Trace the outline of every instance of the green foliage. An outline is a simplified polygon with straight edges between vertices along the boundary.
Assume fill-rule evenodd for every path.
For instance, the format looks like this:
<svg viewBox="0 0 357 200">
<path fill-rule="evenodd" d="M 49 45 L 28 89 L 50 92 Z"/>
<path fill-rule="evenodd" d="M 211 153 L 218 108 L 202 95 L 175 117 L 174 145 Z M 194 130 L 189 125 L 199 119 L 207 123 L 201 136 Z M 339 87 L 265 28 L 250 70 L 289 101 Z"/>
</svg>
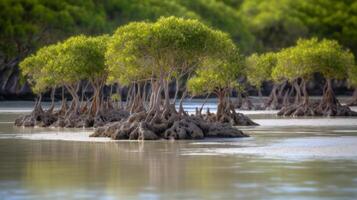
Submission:
<svg viewBox="0 0 357 200">
<path fill-rule="evenodd" d="M 342 79 L 347 77 L 348 69 L 354 66 L 354 57 L 352 53 L 347 50 L 343 49 L 341 45 L 339 45 L 337 41 L 325 39 L 321 41 L 315 38 L 307 40 L 299 40 L 296 46 L 285 49 L 277 54 L 277 65 L 273 71 L 273 78 L 277 80 L 285 78 L 289 80 L 300 78 L 308 79 L 313 73 L 321 73 L 326 79 Z"/>
<path fill-rule="evenodd" d="M 167 80 L 198 67 L 202 70 L 202 63 L 206 63 L 208 70 L 210 65 L 228 65 L 227 58 L 227 49 L 232 49 L 232 40 L 238 44 L 242 53 L 255 51 L 262 52 L 278 49 L 292 45 L 299 38 L 310 37 L 334 39 L 338 42 L 327 40 L 300 40 L 295 47 L 287 48 L 277 54 L 277 66 L 271 73 L 274 80 L 293 79 L 300 77 L 308 78 L 315 72 L 323 73 L 325 77 L 345 78 L 348 70 L 353 69 L 353 55 L 342 48 L 339 44 L 349 47 L 356 55 L 357 51 L 357 2 L 349 0 L 336 1 L 332 0 L 303 0 L 299 1 L 285 0 L 134 0 L 108 0 L 104 1 L 88 0 L 1 0 L 0 5 L 0 70 L 8 62 L 23 58 L 42 46 L 54 43 L 70 36 L 82 33 L 93 35 L 112 32 L 118 26 L 134 21 L 143 20 L 147 22 L 134 23 L 118 28 L 111 39 L 106 56 L 106 63 L 111 73 L 108 81 L 119 81 L 127 85 L 134 81 L 158 78 L 163 75 Z M 34 54 L 23 62 L 21 69 L 30 79 L 37 91 L 64 83 L 72 83 L 84 79 L 93 81 L 97 77 L 106 77 L 103 53 L 106 45 L 97 46 L 92 44 L 105 44 L 107 39 L 73 37 L 62 44 L 57 44 L 50 47 L 53 52 L 48 56 L 44 49 Z M 260 56 L 254 55 L 247 59 L 248 80 L 254 85 L 259 86 L 264 79 L 270 79 L 269 71 L 273 62 L 270 56 L 264 54 Z M 44 70 L 41 74 L 47 75 L 57 73 L 61 77 L 54 80 L 46 80 L 36 77 L 39 73 L 38 69 Z M 219 31 L 210 30 L 209 26 L 228 32 L 229 36 Z M 171 18 L 166 16 L 177 16 L 182 18 Z"/>
<path fill-rule="evenodd" d="M 280 81 L 286 79 L 291 81 L 297 78 L 303 78 L 308 79 L 315 71 L 313 67 L 313 63 L 311 63 L 311 57 L 315 48 L 318 44 L 318 39 L 314 38 L 310 40 L 298 40 L 296 46 L 291 47 L 281 50 L 277 55 L 277 66 L 273 69 L 272 76 L 275 81 Z"/>
<path fill-rule="evenodd" d="M 143 22 L 133 22 L 129 24 L 118 28 L 113 35 L 111 41 L 109 42 L 107 52 L 105 53 L 106 63 L 108 67 L 109 73 L 108 82 L 115 82 L 119 81 L 122 85 L 127 85 L 135 81 L 147 79 L 151 76 L 151 72 L 153 67 L 149 55 L 147 57 L 146 54 L 149 50 L 148 44 L 150 41 L 149 34 L 152 28 L 152 24 Z"/>
<path fill-rule="evenodd" d="M 124 24 L 133 21 L 139 21 L 143 20 L 154 21 L 161 17 L 175 16 L 179 17 L 192 18 L 199 18 L 195 13 L 180 4 L 181 3 L 174 0 L 115 0 L 109 0 L 103 4 L 109 19 L 115 19 L 115 21 L 120 21 L 120 24 Z"/>
<path fill-rule="evenodd" d="M 152 78 L 159 79 L 171 80 L 172 78 L 188 71 L 192 71 L 205 57 L 217 54 L 222 54 L 227 52 L 222 47 L 228 43 L 232 46 L 234 45 L 227 35 L 211 29 L 197 20 L 171 17 L 161 18 L 154 23 L 135 22 L 119 28 L 113 36 L 112 41 L 109 45 L 106 55 L 107 63 L 110 73 L 109 81 L 119 81 L 123 84 L 128 84 L 134 81 L 147 80 Z"/>
<path fill-rule="evenodd" d="M 242 52 L 252 52 L 252 50 L 264 51 L 275 50 L 292 45 L 298 38 L 315 36 L 319 38 L 331 38 L 350 48 L 356 55 L 357 51 L 357 2 L 349 0 L 336 1 L 332 0 L 303 0 L 299 1 L 285 0 L 154 0 L 108 0 L 104 1 L 88 0 L 51 0 L 1 0 L 0 5 L 0 56 L 5 58 L 5 63 L 16 57 L 22 58 L 42 46 L 50 44 L 76 34 L 95 34 L 110 33 L 118 26 L 133 21 L 143 20 L 154 21 L 163 16 L 177 16 L 188 18 L 198 19 L 209 25 L 222 30 L 230 34 L 234 41 L 238 43 Z M 256 37 L 252 37 L 251 32 Z"/>
<path fill-rule="evenodd" d="M 336 1 L 332 0 L 304 0 L 300 1 L 294 1 L 294 7 L 297 11 L 298 16 L 308 29 L 309 31 L 309 36 L 313 36 L 321 38 L 327 38 L 337 40 L 341 44 L 351 49 L 356 55 L 357 51 L 357 1 L 345 0 Z"/>
<path fill-rule="evenodd" d="M 121 97 L 120 94 L 116 93 L 117 94 L 113 94 L 110 96 L 111 100 L 116 101 L 121 101 Z"/>
<path fill-rule="evenodd" d="M 300 38 L 313 37 L 334 39 L 352 50 L 356 55 L 357 51 L 357 1 L 343 0 L 338 1 L 332 0 L 301 0 L 297 1 L 289 0 L 245 0 L 239 8 L 239 12 L 244 21 L 247 25 L 249 29 L 256 37 L 257 45 L 260 51 L 278 50 L 281 48 L 293 45 L 296 40 Z"/>
<path fill-rule="evenodd" d="M 28 78 L 28 82 L 32 85 L 33 91 L 38 94 L 45 91 L 49 88 L 59 86 L 58 80 L 63 78 L 57 74 L 55 70 L 57 65 L 59 53 L 59 47 L 61 44 L 51 45 L 40 49 L 34 54 L 30 56 L 23 60 L 20 64 L 20 68 L 23 75 Z"/>
<path fill-rule="evenodd" d="M 44 0 L 2 0 L 0 3 L 0 53 L 5 55 L 7 60 L 13 57 L 22 57 L 40 46 L 57 41 L 76 33 L 96 33 L 104 31 L 105 16 L 103 12 L 97 11 L 96 7 L 92 1 L 83 0 L 79 1 L 63 0 L 56 0 L 52 1 Z"/>
<path fill-rule="evenodd" d="M 252 55 L 246 59 L 246 75 L 249 82 L 249 83 L 258 88 L 260 88 L 263 82 L 267 80 L 271 80 L 271 76 L 273 68 L 276 66 L 277 61 L 276 54 L 274 53 L 266 53 L 261 55 L 255 54 Z"/>
<path fill-rule="evenodd" d="M 297 39 L 308 34 L 308 29 L 302 21 L 296 14 L 296 10 L 294 7 L 294 1 L 288 0 L 245 0 L 239 10 L 240 15 L 248 26 L 250 31 L 255 35 L 257 48 L 261 51 L 274 50 L 279 50 L 280 48 L 292 45 Z"/>
<path fill-rule="evenodd" d="M 34 92 L 39 93 L 43 92 L 48 88 L 61 86 L 75 84 L 82 80 L 88 80 L 93 82 L 99 79 L 105 79 L 107 72 L 104 63 L 104 53 L 106 50 L 106 45 L 108 40 L 108 36 L 89 37 L 81 35 L 81 36 L 72 37 L 61 43 L 44 47 L 39 50 L 34 54 L 30 56 L 20 63 L 21 73 L 28 78 L 33 87 Z"/>
<path fill-rule="evenodd" d="M 242 50 L 246 52 L 253 50 L 252 47 L 254 39 L 250 32 L 248 31 L 247 27 L 243 22 L 237 11 L 223 2 L 218 0 L 177 0 L 182 4 L 199 15 L 203 21 L 214 27 L 219 29 L 230 34 L 233 40 L 237 42 Z"/>
<path fill-rule="evenodd" d="M 65 40 L 61 46 L 59 58 L 58 65 L 56 70 L 63 74 L 62 81 L 67 84 L 72 84 L 76 83 L 81 80 L 88 80 L 93 82 L 97 79 L 106 79 L 107 72 L 104 59 L 105 59 L 104 54 L 106 50 L 109 37 L 105 35 L 104 36 L 92 37 L 81 35 L 79 36 L 75 36 Z"/>
<path fill-rule="evenodd" d="M 222 3 L 211 0 L 207 5 L 202 1 L 196 3 L 204 7 L 203 13 L 198 13 L 201 9 L 195 10 L 196 7 L 188 6 L 184 2 L 173 0 L 108 0 L 104 1 L 88 0 L 79 0 L 75 1 L 71 0 L 1 0 L 0 5 L 0 56 L 5 58 L 5 63 L 16 57 L 21 59 L 42 46 L 56 42 L 73 35 L 82 34 L 96 35 L 113 31 L 117 26 L 125 24 L 129 22 L 143 20 L 154 21 L 163 16 L 174 16 L 197 19 L 201 19 L 206 23 L 222 29 L 231 33 L 237 40 L 243 44 L 249 44 L 252 40 L 247 31 L 242 24 L 234 11 L 229 7 Z M 191 1 L 194 5 L 196 1 Z"/>
<path fill-rule="evenodd" d="M 239 86 L 237 82 L 238 77 L 243 74 L 244 68 L 243 70 L 244 65 L 241 57 L 238 52 L 238 50 L 234 48 L 235 49 L 230 49 L 231 53 L 224 56 L 218 57 L 212 57 L 205 59 L 201 66 L 197 71 L 195 76 L 188 80 L 188 90 L 194 95 L 201 95 L 207 93 L 218 93 L 223 91 L 227 92 L 227 90 L 238 88 Z"/>
<path fill-rule="evenodd" d="M 324 39 L 324 40 L 320 41 L 317 46 L 315 46 L 314 50 L 310 56 L 311 62 L 315 69 L 315 72 L 321 73 L 325 78 L 332 79 L 342 79 L 346 78 L 349 68 L 355 67 L 355 59 L 353 55 L 349 50 L 345 50 L 337 41 Z"/>
<path fill-rule="evenodd" d="M 244 1 L 245 0 L 219 0 L 217 1 L 222 2 L 227 5 L 231 7 L 237 9 L 235 8 L 239 8 Z"/>
</svg>

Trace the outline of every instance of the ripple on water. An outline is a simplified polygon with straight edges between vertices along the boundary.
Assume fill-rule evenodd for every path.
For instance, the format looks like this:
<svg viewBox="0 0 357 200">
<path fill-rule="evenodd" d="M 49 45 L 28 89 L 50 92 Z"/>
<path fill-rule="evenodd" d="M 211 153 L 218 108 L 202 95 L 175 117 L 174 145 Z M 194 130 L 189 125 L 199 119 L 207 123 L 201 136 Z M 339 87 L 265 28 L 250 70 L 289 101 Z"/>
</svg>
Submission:
<svg viewBox="0 0 357 200">
<path fill-rule="evenodd" d="M 270 158 L 295 159 L 299 160 L 302 159 L 350 159 L 357 160 L 357 136 L 344 136 L 340 137 L 309 137 L 299 138 L 283 139 L 275 143 L 269 143 L 265 145 L 261 146 L 254 147 L 224 148 L 204 148 L 194 149 L 189 152 L 184 152 L 184 155 L 253 155 L 257 155 Z"/>
<path fill-rule="evenodd" d="M 262 126 L 267 127 L 275 127 L 288 126 L 293 127 L 300 126 L 317 127 L 321 127 L 342 126 L 350 126 L 352 125 L 357 126 L 357 118 L 352 118 L 343 117 L 345 118 L 340 117 L 342 118 L 289 118 L 267 119 L 259 119 L 253 120 L 257 123 Z"/>
<path fill-rule="evenodd" d="M 95 137 L 97 138 L 89 137 L 92 132 L 86 131 L 81 131 L 71 132 L 67 131 L 69 132 L 46 132 L 34 133 L 28 134 L 30 133 L 24 134 L 2 134 L 0 135 L 0 139 L 18 139 L 39 140 L 52 140 L 73 141 L 94 142 L 107 142 L 114 141 L 109 138 L 99 137 L 101 138 Z"/>
</svg>

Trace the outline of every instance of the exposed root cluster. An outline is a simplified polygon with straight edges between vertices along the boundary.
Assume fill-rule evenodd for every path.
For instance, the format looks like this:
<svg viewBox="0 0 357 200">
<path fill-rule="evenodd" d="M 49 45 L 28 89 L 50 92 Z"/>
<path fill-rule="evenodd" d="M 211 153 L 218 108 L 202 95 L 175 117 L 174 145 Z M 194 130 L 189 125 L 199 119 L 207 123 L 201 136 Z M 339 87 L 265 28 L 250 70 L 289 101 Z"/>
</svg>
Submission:
<svg viewBox="0 0 357 200">
<path fill-rule="evenodd" d="M 295 105 L 291 105 L 283 107 L 277 114 L 277 115 L 282 116 L 295 116 L 293 117 L 300 116 L 357 116 L 357 112 L 353 111 L 347 106 L 342 105 L 338 104 L 322 105 L 318 103 L 312 103 L 314 104 L 310 104 L 304 105 L 305 104 Z"/>
<path fill-rule="evenodd" d="M 202 139 L 206 137 L 247 137 L 247 135 L 232 126 L 239 126 L 258 125 L 241 113 L 236 113 L 234 109 L 225 111 L 220 114 L 215 114 L 208 112 L 204 114 L 189 115 L 182 110 L 177 112 L 173 104 L 165 109 L 147 111 L 143 110 L 129 114 L 126 110 L 112 108 L 101 108 L 97 114 L 93 115 L 84 108 L 77 112 L 64 102 L 59 110 L 54 110 L 53 107 L 47 110 L 42 109 L 41 105 L 37 104 L 32 112 L 28 115 L 22 116 L 15 121 L 15 125 L 29 127 L 37 126 L 42 127 L 64 127 L 69 128 L 98 127 L 92 135 L 94 137 L 110 137 L 117 140 L 125 139 L 136 140 L 176 139 Z"/>
<path fill-rule="evenodd" d="M 215 113 L 211 113 L 210 114 L 209 109 L 206 114 L 200 115 L 205 121 L 213 123 L 217 122 L 222 123 L 227 123 L 231 125 L 232 126 L 252 126 L 259 125 L 250 119 L 250 118 L 243 114 L 235 111 L 232 107 L 230 110 L 226 110 L 225 112 L 221 113 L 213 114 Z"/>
<path fill-rule="evenodd" d="M 205 120 L 203 117 L 177 113 L 174 109 L 169 112 L 162 112 L 150 113 L 142 112 L 133 114 L 128 118 L 119 122 L 111 123 L 103 127 L 98 128 L 91 136 L 96 137 L 110 137 L 117 140 L 129 139 L 130 140 L 146 140 L 169 139 L 202 139 L 206 137 L 246 137 L 248 136 L 228 123 L 213 122 Z"/>
<path fill-rule="evenodd" d="M 30 114 L 21 116 L 15 120 L 15 125 L 17 126 L 32 127 L 36 126 L 43 127 L 61 127 L 72 128 L 95 127 L 99 127 L 111 122 L 119 121 L 128 117 L 130 112 L 120 109 L 115 109 L 111 108 L 103 109 L 101 111 L 94 115 L 84 110 L 80 111 L 75 111 L 72 109 L 68 108 L 67 104 L 62 105 L 61 109 L 55 111 L 52 107 L 48 110 L 43 110 L 39 103 Z"/>
<path fill-rule="evenodd" d="M 282 107 L 278 114 L 280 116 L 357 116 L 357 112 L 351 110 L 348 105 L 343 105 L 339 102 L 334 93 L 332 87 L 332 83 L 331 79 L 327 79 L 323 90 L 323 94 L 322 99 L 318 102 L 314 102 L 312 103 L 309 101 L 306 89 L 306 81 L 302 80 L 302 89 L 304 96 L 303 100 L 300 96 L 297 96 L 297 103 L 292 104 Z"/>
</svg>

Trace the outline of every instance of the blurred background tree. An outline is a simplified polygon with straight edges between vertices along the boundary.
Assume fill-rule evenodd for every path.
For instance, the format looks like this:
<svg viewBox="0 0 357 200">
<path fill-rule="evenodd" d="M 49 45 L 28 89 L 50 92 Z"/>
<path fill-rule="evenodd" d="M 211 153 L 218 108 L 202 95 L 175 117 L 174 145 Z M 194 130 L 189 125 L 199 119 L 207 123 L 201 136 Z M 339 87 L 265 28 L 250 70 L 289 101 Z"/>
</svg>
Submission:
<svg viewBox="0 0 357 200">
<path fill-rule="evenodd" d="M 278 50 L 293 45 L 300 38 L 308 38 L 312 37 L 334 39 L 344 46 L 350 48 L 356 56 L 357 50 L 357 2 L 353 0 L 301 0 L 297 1 L 293 0 L 106 0 L 100 1 L 94 0 L 0 0 L 0 94 L 5 96 L 23 94 L 27 90 L 20 82 L 18 64 L 22 59 L 42 46 L 60 41 L 70 36 L 81 34 L 96 35 L 106 33 L 111 34 L 118 26 L 133 21 L 153 21 L 162 16 L 177 16 L 198 19 L 207 24 L 230 34 L 241 50 L 242 54 L 249 55 L 256 52 L 261 53 Z"/>
</svg>

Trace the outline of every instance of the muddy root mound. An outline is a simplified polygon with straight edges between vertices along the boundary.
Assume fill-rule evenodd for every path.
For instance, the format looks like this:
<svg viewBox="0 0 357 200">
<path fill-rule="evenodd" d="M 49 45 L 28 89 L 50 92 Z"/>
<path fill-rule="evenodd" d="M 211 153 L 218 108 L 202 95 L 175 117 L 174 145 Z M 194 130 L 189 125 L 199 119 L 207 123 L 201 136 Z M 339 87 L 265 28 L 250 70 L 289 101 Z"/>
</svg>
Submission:
<svg viewBox="0 0 357 200">
<path fill-rule="evenodd" d="M 119 121 L 125 119 L 129 117 L 129 112 L 122 110 L 109 110 L 104 112 L 100 112 L 100 113 L 94 116 L 87 113 L 80 114 L 75 112 L 65 114 L 59 110 L 54 112 L 50 110 L 51 111 L 44 111 L 41 107 L 34 109 L 30 114 L 21 116 L 15 120 L 15 126 L 26 127 L 33 127 L 37 126 L 42 127 L 64 127 L 68 128 L 99 127 L 115 121 Z"/>
<path fill-rule="evenodd" d="M 303 105 L 305 104 L 294 105 L 291 105 L 283 107 L 277 114 L 279 116 L 291 116 L 295 117 L 304 116 L 357 116 L 357 112 L 351 110 L 348 106 L 337 104 L 323 104 L 316 103 L 312 104 Z"/>
<path fill-rule="evenodd" d="M 209 137 L 225 138 L 248 137 L 248 135 L 228 124 L 217 122 L 212 122 L 206 121 L 201 117 L 197 116 L 179 115 L 175 114 L 164 117 L 157 114 L 153 115 L 149 115 L 144 112 L 132 114 L 127 120 L 111 123 L 103 127 L 98 127 L 91 136 L 94 137 L 110 137 L 116 140 L 148 140 L 169 139 L 173 139 L 177 140 L 182 139 L 201 139 Z"/>
<path fill-rule="evenodd" d="M 214 123 L 217 122 L 225 124 L 229 124 L 232 126 L 255 126 L 259 125 L 250 119 L 250 118 L 243 114 L 238 112 L 228 112 L 230 113 L 225 113 L 220 115 L 212 114 L 209 113 L 202 115 L 202 117 L 205 121 Z"/>
</svg>

